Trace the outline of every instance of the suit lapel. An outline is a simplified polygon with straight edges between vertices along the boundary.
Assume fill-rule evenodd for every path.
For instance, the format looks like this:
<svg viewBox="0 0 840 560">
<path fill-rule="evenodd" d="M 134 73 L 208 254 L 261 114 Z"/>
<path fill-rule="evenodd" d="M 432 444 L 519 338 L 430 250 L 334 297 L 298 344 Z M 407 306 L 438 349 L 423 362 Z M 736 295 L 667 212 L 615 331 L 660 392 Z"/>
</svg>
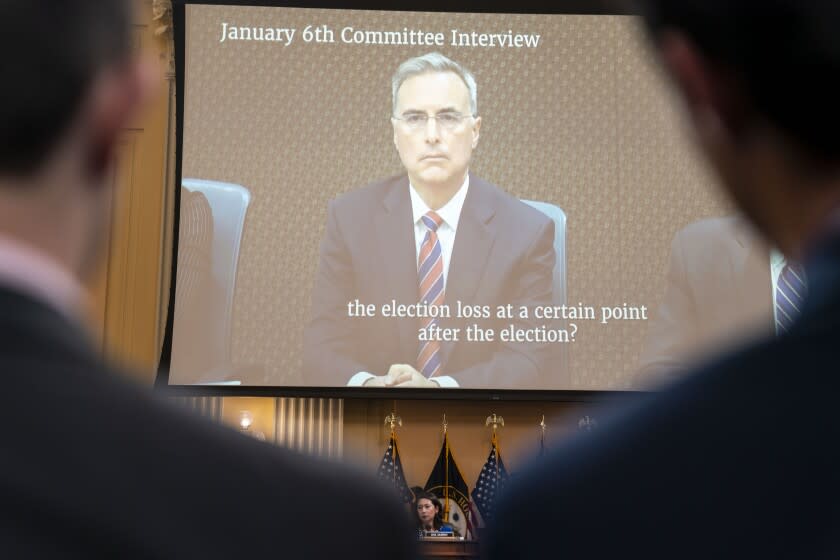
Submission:
<svg viewBox="0 0 840 560">
<path fill-rule="evenodd" d="M 402 177 L 396 180 L 383 200 L 384 211 L 377 214 L 375 221 L 377 245 L 388 291 L 398 303 L 409 304 L 418 302 L 418 286 L 415 239 L 412 218 L 412 211 L 407 177 Z M 419 346 L 417 336 L 418 322 L 406 319 L 395 321 L 399 331 L 401 356 L 416 356 Z"/>
<path fill-rule="evenodd" d="M 732 256 L 733 261 L 733 272 L 732 285 L 737 286 L 738 298 L 738 307 L 741 313 L 745 312 L 751 317 L 769 317 L 770 323 L 766 327 L 773 328 L 773 301 L 772 286 L 770 275 L 769 248 L 752 232 L 748 230 L 746 224 L 738 223 L 736 227 L 736 237 L 740 250 Z"/>
<path fill-rule="evenodd" d="M 484 274 L 492 247 L 495 241 L 497 230 L 493 219 L 496 209 L 493 193 L 488 185 L 482 180 L 470 174 L 470 186 L 460 216 L 447 278 L 445 301 L 450 307 L 453 319 L 445 324 L 462 323 L 456 317 L 458 301 L 467 304 L 471 303 Z M 442 360 L 444 374 L 446 363 L 456 343 L 450 342 L 442 342 Z M 458 337 L 463 341 L 467 333 L 461 332 Z"/>
</svg>

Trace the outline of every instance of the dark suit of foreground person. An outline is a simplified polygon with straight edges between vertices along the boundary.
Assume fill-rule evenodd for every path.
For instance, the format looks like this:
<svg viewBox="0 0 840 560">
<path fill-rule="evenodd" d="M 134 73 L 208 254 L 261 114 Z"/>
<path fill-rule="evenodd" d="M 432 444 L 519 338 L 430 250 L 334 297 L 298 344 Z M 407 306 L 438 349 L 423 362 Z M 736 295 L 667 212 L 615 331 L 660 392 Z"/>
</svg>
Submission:
<svg viewBox="0 0 840 560">
<path fill-rule="evenodd" d="M 561 558 L 840 558 L 840 451 L 840 417 L 837 413 L 840 378 L 840 118 L 836 104 L 840 93 L 832 78 L 840 72 L 839 3 L 786 1 L 766 3 L 726 0 L 645 1 L 650 30 L 664 65 L 686 103 L 697 141 L 741 209 L 783 254 L 804 262 L 809 294 L 796 322 L 778 338 L 762 340 L 699 367 L 679 383 L 616 414 L 598 430 L 557 449 L 547 460 L 523 472 L 501 500 L 488 542 L 488 559 L 537 558 L 549 550 Z"/>
<path fill-rule="evenodd" d="M 84 557 L 89 558 L 411 558 L 413 530 L 395 500 L 368 478 L 287 452 L 174 410 L 123 380 L 102 362 L 79 324 L 81 296 L 80 281 L 96 264 L 110 200 L 111 157 L 121 130 L 152 90 L 153 74 L 130 54 L 130 1 L 11 0 L 0 3 L 0 20 L 10 25 L 0 36 L 0 48 L 7 54 L 0 66 L 5 82 L 0 108 L 0 443 L 0 558 Z"/>
</svg>

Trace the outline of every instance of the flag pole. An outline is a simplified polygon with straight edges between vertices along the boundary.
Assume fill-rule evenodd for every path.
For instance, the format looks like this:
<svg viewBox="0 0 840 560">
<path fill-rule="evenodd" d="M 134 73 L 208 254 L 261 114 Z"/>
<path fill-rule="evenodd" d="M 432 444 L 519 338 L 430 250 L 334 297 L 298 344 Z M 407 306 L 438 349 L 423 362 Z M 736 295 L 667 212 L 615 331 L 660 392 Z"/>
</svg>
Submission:
<svg viewBox="0 0 840 560">
<path fill-rule="evenodd" d="M 396 416 L 395 409 L 393 412 L 385 417 L 385 425 L 389 427 L 390 431 L 390 438 L 393 445 L 392 456 L 396 456 L 397 452 L 396 426 L 402 426 L 402 421 L 400 416 Z M 396 488 L 397 483 L 397 475 L 396 468 L 392 468 L 392 482 Z"/>
<path fill-rule="evenodd" d="M 545 436 L 547 425 L 545 421 L 545 416 L 543 413 L 541 420 L 539 424 L 540 428 L 540 437 L 539 442 L 538 457 L 541 458 L 545 455 Z"/>
<path fill-rule="evenodd" d="M 545 435 L 547 424 L 546 426 L 545 420 L 545 416 L 543 413 L 540 425 L 541 431 L 541 447 L 544 447 L 545 439 Z"/>
<path fill-rule="evenodd" d="M 491 443 L 496 465 L 496 480 L 498 480 L 499 472 L 499 459 L 498 442 L 497 429 L 499 426 L 504 427 L 504 418 L 498 415 L 494 413 L 486 418 L 485 426 L 492 426 L 492 430 Z"/>
<path fill-rule="evenodd" d="M 444 447 L 445 447 L 445 461 L 444 478 L 445 482 L 444 489 L 444 516 L 443 514 L 444 521 L 448 523 L 449 519 L 449 503 L 448 494 L 449 482 L 448 478 L 449 470 L 449 449 L 447 431 L 447 426 L 446 415 L 444 412 L 443 419 Z"/>
</svg>

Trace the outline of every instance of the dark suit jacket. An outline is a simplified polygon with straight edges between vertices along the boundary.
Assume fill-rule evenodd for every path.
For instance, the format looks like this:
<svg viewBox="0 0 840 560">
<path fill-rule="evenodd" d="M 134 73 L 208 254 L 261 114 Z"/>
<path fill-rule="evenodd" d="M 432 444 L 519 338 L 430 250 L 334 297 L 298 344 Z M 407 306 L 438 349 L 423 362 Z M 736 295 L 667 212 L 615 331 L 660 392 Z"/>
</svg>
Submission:
<svg viewBox="0 0 840 560">
<path fill-rule="evenodd" d="M 415 529 L 396 500 L 374 482 L 342 468 L 299 456 L 174 409 L 127 383 L 103 365 L 77 327 L 51 309 L 24 296 L 0 288 L 0 443 L 0 558 L 82 557 L 97 558 L 403 558 L 411 558 Z"/>
<path fill-rule="evenodd" d="M 391 364 L 416 364 L 420 319 L 383 318 L 378 312 L 384 303 L 413 304 L 419 301 L 415 240 L 408 177 L 399 175 L 347 193 L 331 201 L 312 298 L 312 317 L 304 336 L 304 366 L 307 384 L 342 386 L 359 370 L 384 375 Z M 518 307 L 552 304 L 552 271 L 556 257 L 553 246 L 554 224 L 545 215 L 471 174 L 469 190 L 462 209 L 446 283 L 445 300 L 452 310 L 452 319 L 441 321 L 441 327 L 460 328 L 460 341 L 442 343 L 442 374 L 454 377 L 462 387 L 495 388 L 525 388 L 538 386 L 545 372 L 549 348 L 546 344 L 501 342 L 499 330 L 511 324 L 523 327 L 543 325 L 547 321 L 518 320 Z M 467 305 L 490 305 L 492 317 L 480 320 L 455 318 L 457 301 Z M 466 327 L 471 324 L 496 330 L 495 342 L 466 343 Z M 365 304 L 376 304 L 377 318 L 347 318 L 347 303 L 356 299 Z M 496 305 L 513 304 L 514 320 L 496 319 Z"/>
<path fill-rule="evenodd" d="M 739 343 L 744 336 L 771 333 L 773 329 L 773 298 L 769 258 L 770 249 L 742 218 L 732 217 L 705 219 L 688 225 L 676 234 L 672 243 L 665 295 L 649 327 L 645 346 L 640 357 L 639 383 L 659 381 L 689 366 L 695 356 L 718 351 L 721 345 Z"/>
<path fill-rule="evenodd" d="M 840 531 L 840 417 L 837 412 L 840 377 L 837 346 L 840 341 L 840 238 L 838 234 L 804 262 L 810 289 L 800 317 L 787 335 L 765 339 L 704 366 L 660 394 L 652 394 L 600 424 L 597 430 L 559 447 L 543 462 L 530 467 L 504 492 L 488 545 L 488 559 L 537 558 L 549 549 L 566 558 L 840 558 Z"/>
</svg>

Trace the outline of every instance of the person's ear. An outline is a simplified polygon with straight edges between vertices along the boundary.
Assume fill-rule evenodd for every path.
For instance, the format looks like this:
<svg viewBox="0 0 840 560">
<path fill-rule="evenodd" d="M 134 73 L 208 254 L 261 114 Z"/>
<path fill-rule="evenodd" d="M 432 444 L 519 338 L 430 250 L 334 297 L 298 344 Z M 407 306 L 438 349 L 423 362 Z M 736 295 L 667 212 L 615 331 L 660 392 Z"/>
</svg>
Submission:
<svg viewBox="0 0 840 560">
<path fill-rule="evenodd" d="M 472 149 L 476 148 L 478 144 L 480 135 L 480 129 L 482 120 L 480 116 L 476 116 L 474 119 L 474 123 L 472 129 Z"/>
<path fill-rule="evenodd" d="M 122 130 L 128 126 L 131 120 L 152 98 L 158 90 L 161 77 L 159 67 L 151 57 L 133 57 L 102 72 L 94 84 L 90 95 L 89 116 L 90 129 L 86 166 L 92 177 L 102 177 L 109 169 Z"/>
</svg>

